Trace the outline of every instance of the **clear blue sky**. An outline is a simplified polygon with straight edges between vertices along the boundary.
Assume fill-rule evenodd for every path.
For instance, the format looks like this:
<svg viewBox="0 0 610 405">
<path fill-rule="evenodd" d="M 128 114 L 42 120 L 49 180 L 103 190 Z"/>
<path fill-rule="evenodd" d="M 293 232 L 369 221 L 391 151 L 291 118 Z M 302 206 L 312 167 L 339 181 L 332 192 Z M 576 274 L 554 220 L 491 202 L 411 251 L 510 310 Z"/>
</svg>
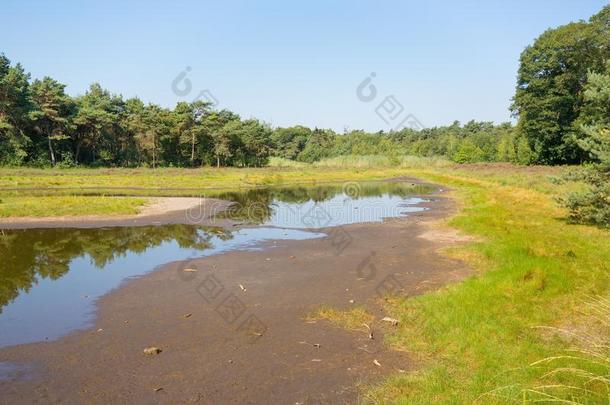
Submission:
<svg viewBox="0 0 610 405">
<path fill-rule="evenodd" d="M 387 129 L 387 125 L 375 114 L 375 105 L 385 96 L 392 95 L 427 127 L 472 119 L 500 122 L 510 120 L 508 108 L 513 93 L 519 55 L 523 48 L 547 28 L 587 18 L 601 9 L 608 1 L 584 0 L 449 1 L 357 1 L 323 0 L 292 2 L 279 0 L 251 1 L 92 1 L 4 0 L 1 7 L 0 48 L 12 61 L 21 62 L 34 78 L 48 75 L 66 84 L 69 94 L 82 94 L 91 82 L 97 81 L 110 90 L 128 97 L 136 95 L 147 101 L 171 107 L 178 101 L 191 99 L 207 88 L 219 101 L 219 107 L 231 109 L 245 117 L 256 117 L 277 126 L 301 124 L 341 130 L 345 127 L 370 130 Z M 372 72 L 377 73 L 373 83 L 378 90 L 378 99 L 368 104 L 356 98 L 356 87 Z M 192 68 L 187 77 L 192 83 L 192 93 L 180 98 L 172 90 L 172 80 L 188 66 Z"/>
</svg>

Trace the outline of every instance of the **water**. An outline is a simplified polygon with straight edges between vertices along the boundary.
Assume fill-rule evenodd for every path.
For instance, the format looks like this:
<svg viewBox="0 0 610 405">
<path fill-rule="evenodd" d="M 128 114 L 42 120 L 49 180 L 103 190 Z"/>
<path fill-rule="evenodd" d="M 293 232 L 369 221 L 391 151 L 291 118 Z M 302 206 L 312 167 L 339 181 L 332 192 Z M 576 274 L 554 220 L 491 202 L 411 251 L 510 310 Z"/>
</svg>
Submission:
<svg viewBox="0 0 610 405">
<path fill-rule="evenodd" d="M 33 366 L 29 364 L 16 363 L 8 362 L 0 362 L 0 381 L 7 380 L 31 380 L 34 372 Z"/>
<path fill-rule="evenodd" d="M 0 347 L 57 339 L 75 330 L 91 327 L 95 321 L 95 300 L 117 287 L 126 279 L 141 276 L 168 262 L 207 256 L 229 251 L 259 249 L 263 242 L 273 240 L 302 240 L 321 237 L 325 234 L 313 229 L 363 222 L 373 222 L 422 210 L 416 206 L 424 200 L 410 196 L 415 191 L 422 191 L 400 183 L 377 183 L 359 186 L 356 192 L 337 186 L 253 190 L 242 193 L 232 193 L 221 196 L 237 202 L 225 215 L 259 226 L 230 231 L 220 228 L 185 225 L 174 225 L 88 229 L 50 229 L 4 230 L 0 238 L 0 339 Z"/>
<path fill-rule="evenodd" d="M 95 229 L 23 230 L 8 233 L 22 247 L 15 252 L 18 256 L 27 253 L 22 249 L 29 246 L 27 265 L 30 271 L 15 270 L 13 263 L 24 263 L 21 257 L 14 256 L 0 265 L 1 273 L 14 276 L 3 280 L 1 301 L 12 301 L 3 308 L 0 317 L 0 346 L 56 339 L 71 331 L 92 326 L 94 319 L 94 300 L 120 285 L 123 280 L 142 275 L 167 262 L 212 255 L 233 250 L 251 250 L 264 241 L 282 239 L 300 240 L 320 237 L 324 234 L 306 232 L 298 230 L 271 228 L 249 228 L 230 233 L 210 228 L 199 228 L 187 225 L 167 225 L 140 227 Z"/>
<path fill-rule="evenodd" d="M 399 196 L 383 195 L 376 197 L 364 197 L 357 199 L 353 199 L 344 194 L 340 194 L 322 202 L 309 201 L 302 203 L 295 203 L 277 202 L 273 204 L 270 218 L 262 223 L 265 225 L 299 229 L 332 227 L 336 226 L 367 222 L 379 222 L 386 218 L 396 217 L 409 213 L 422 211 L 423 207 L 415 206 L 426 200 L 416 197 L 405 199 Z"/>
</svg>

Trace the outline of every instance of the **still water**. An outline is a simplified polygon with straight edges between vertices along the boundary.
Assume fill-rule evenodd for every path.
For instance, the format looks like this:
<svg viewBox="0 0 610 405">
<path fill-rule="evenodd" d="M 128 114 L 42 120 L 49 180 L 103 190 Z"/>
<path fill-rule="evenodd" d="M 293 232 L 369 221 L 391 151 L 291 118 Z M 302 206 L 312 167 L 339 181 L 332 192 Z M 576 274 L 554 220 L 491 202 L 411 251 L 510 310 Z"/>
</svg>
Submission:
<svg viewBox="0 0 610 405">
<path fill-rule="evenodd" d="M 330 185 L 310 187 L 275 188 L 252 190 L 241 193 L 228 193 L 219 197 L 237 202 L 224 215 L 256 226 L 230 231 L 222 228 L 187 225 L 174 225 L 88 229 L 48 229 L 4 230 L 0 236 L 0 347 L 56 339 L 72 331 L 93 326 L 95 319 L 95 300 L 117 287 L 125 280 L 143 275 L 168 262 L 207 256 L 235 250 L 257 250 L 263 242 L 274 240 L 304 240 L 325 236 L 319 228 L 364 222 L 374 222 L 423 210 L 418 204 L 425 200 L 413 196 L 430 190 L 404 183 L 361 183 L 355 188 Z"/>
</svg>

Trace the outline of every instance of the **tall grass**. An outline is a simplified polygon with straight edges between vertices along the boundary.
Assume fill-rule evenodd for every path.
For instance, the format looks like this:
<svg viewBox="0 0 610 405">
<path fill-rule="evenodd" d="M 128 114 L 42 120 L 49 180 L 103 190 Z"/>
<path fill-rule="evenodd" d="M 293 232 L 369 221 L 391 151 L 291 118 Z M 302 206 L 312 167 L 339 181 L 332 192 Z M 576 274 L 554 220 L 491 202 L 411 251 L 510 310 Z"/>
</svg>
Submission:
<svg viewBox="0 0 610 405">
<path fill-rule="evenodd" d="M 548 327 L 550 332 L 571 343 L 571 347 L 563 353 L 548 357 L 534 362 L 529 366 L 542 372 L 540 380 L 544 383 L 522 388 L 520 398 L 528 402 L 555 402 L 579 404 L 584 403 L 610 403 L 610 299 L 606 297 L 591 297 L 585 306 L 584 323 L 567 327 Z"/>
<path fill-rule="evenodd" d="M 421 157 L 415 156 L 408 155 L 401 157 L 399 167 L 408 168 L 440 168 L 452 166 L 455 166 L 455 163 L 448 160 L 442 157 Z"/>
<path fill-rule="evenodd" d="M 570 344 L 570 348 L 560 353 L 535 361 L 528 366 L 538 377 L 537 383 L 524 386 L 519 385 L 502 387 L 481 395 L 478 402 L 485 403 L 494 400 L 526 404 L 531 403 L 610 404 L 610 299 L 602 297 L 591 297 L 584 307 L 585 311 L 580 323 L 562 327 L 542 327 L 538 329 L 548 332 L 549 338 L 557 338 Z"/>
<path fill-rule="evenodd" d="M 311 164 L 277 157 L 269 158 L 268 167 L 295 168 L 301 168 L 314 167 L 323 168 L 327 167 L 332 168 L 396 168 L 400 167 L 404 168 L 437 167 L 446 167 L 454 164 L 453 162 L 441 157 L 423 157 L 407 155 L 402 156 L 368 155 L 345 155 L 320 160 Z"/>
<path fill-rule="evenodd" d="M 453 164 L 452 162 L 440 157 L 421 157 L 408 155 L 391 157 L 379 155 L 347 155 L 324 159 L 312 165 L 316 167 L 345 167 L 362 168 L 385 167 L 401 167 L 405 168 L 434 167 L 445 167 Z"/>
<path fill-rule="evenodd" d="M 355 155 L 347 155 L 324 159 L 318 162 L 313 163 L 314 166 L 319 167 L 350 167 L 359 168 L 382 167 L 398 166 L 395 161 L 394 163 L 389 157 L 377 155 L 369 155 L 365 156 Z"/>
<path fill-rule="evenodd" d="M 270 157 L 268 164 L 269 167 L 292 168 L 303 168 L 309 166 L 309 164 L 279 157 Z"/>
</svg>

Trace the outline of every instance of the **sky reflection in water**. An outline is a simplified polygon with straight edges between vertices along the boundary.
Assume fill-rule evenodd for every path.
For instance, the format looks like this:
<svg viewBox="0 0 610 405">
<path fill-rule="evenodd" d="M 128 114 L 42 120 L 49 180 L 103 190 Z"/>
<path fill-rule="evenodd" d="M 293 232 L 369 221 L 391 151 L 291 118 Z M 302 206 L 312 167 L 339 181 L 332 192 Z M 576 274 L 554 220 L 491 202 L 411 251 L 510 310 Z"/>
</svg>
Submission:
<svg viewBox="0 0 610 405">
<path fill-rule="evenodd" d="M 262 225 L 231 232 L 218 228 L 175 225 L 89 229 L 51 229 L 5 230 L 0 240 L 0 347 L 56 339 L 72 331 L 93 326 L 95 319 L 95 300 L 119 286 L 126 279 L 141 276 L 168 262 L 213 255 L 234 250 L 254 250 L 266 240 L 301 240 L 322 237 L 322 233 L 304 230 L 364 222 L 374 222 L 424 209 L 413 205 L 421 203 L 423 199 L 411 197 L 415 190 L 401 183 L 378 183 L 371 185 L 364 184 L 358 195 L 349 195 L 339 186 L 326 185 L 318 187 L 253 190 L 242 193 L 231 193 L 223 196 L 238 202 L 228 216 Z"/>
</svg>

